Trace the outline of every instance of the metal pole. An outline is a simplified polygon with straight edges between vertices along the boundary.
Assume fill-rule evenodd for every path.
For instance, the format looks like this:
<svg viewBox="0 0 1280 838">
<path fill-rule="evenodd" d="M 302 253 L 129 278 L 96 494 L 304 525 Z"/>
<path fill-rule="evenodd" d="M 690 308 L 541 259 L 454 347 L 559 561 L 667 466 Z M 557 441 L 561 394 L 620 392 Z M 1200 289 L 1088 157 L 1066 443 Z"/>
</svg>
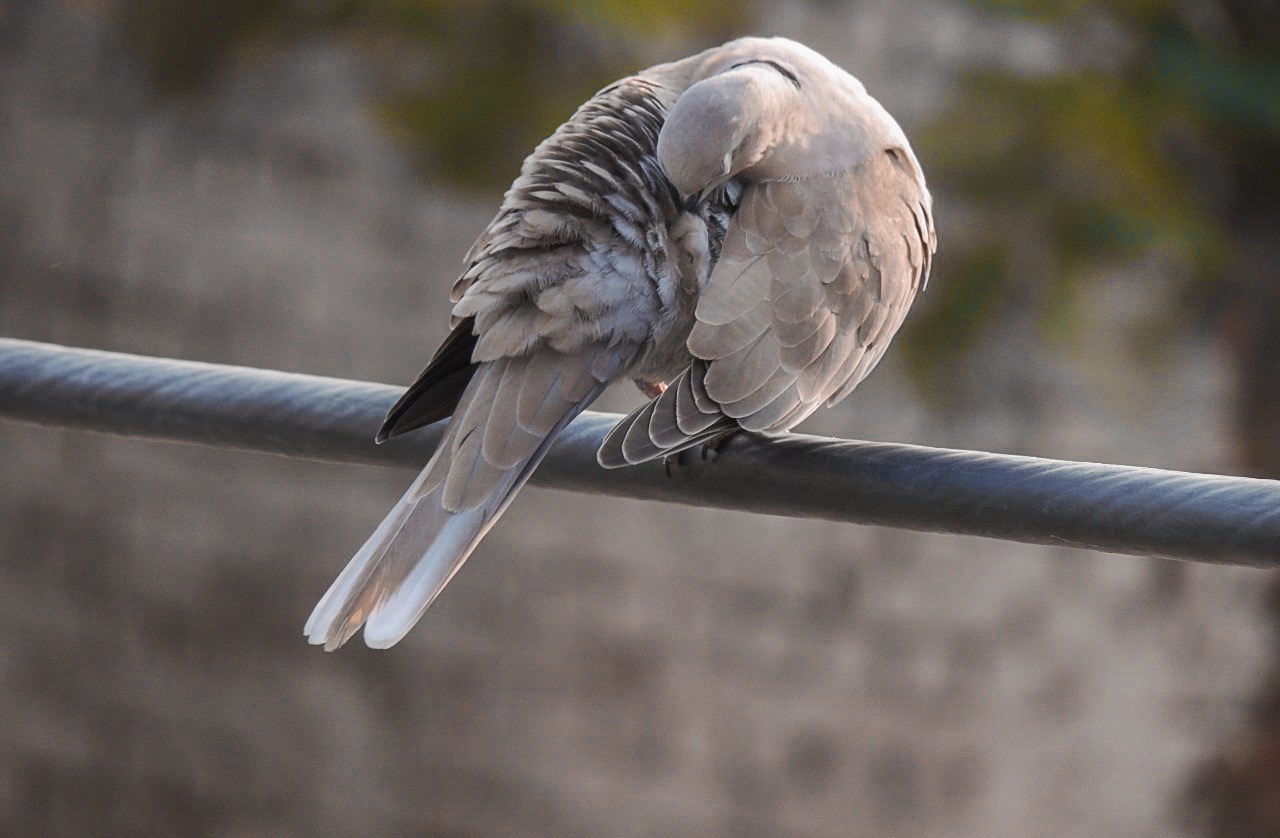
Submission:
<svg viewBox="0 0 1280 838">
<path fill-rule="evenodd" d="M 793 434 L 768 439 L 741 435 L 729 441 L 711 463 L 692 455 L 668 477 L 661 463 L 607 472 L 595 464 L 595 450 L 619 416 L 587 412 L 565 431 L 531 482 L 560 489 L 789 516 L 898 527 L 1219 563 L 1280 567 L 1280 482 L 882 443 L 847 441 Z M 377 447 L 372 436 L 400 389 L 385 385 L 70 348 L 0 338 L 0 416 L 35 424 L 324 460 L 418 468 L 426 461 L 442 430 L 437 425 Z"/>
</svg>

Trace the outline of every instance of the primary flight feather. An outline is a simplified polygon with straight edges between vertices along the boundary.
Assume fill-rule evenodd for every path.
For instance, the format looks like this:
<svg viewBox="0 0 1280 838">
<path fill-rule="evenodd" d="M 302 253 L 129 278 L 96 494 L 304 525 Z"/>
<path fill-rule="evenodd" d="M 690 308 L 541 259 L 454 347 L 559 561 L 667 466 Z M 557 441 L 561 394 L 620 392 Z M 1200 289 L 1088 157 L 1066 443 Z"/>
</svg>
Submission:
<svg viewBox="0 0 1280 838">
<path fill-rule="evenodd" d="M 608 434 L 597 459 L 609 468 L 657 459 L 738 431 L 780 431 L 792 428 L 820 406 L 841 400 L 876 364 L 928 276 L 936 241 L 923 173 L 901 129 L 857 80 L 815 52 L 787 39 L 743 38 L 680 61 L 655 66 L 601 90 L 528 157 L 495 218 L 472 246 L 453 291 L 452 333 L 387 417 L 378 441 L 452 416 L 432 460 L 322 598 L 304 628 L 311 643 L 337 648 L 362 627 L 369 647 L 391 647 L 415 624 L 533 472 L 558 433 L 616 379 L 631 378 L 650 399 Z"/>
</svg>

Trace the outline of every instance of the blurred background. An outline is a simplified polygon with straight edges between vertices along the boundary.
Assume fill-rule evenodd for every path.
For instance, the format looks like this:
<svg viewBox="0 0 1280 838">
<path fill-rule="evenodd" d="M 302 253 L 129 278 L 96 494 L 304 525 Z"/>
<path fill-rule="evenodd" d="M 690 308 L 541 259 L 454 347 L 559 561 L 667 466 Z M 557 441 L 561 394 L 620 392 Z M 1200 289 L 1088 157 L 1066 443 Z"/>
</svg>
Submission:
<svg viewBox="0 0 1280 838">
<path fill-rule="evenodd" d="M 311 606 L 411 479 L 408 473 L 137 442 L 7 424 L 0 433 L 0 833 L 12 835 L 1278 836 L 1280 824 L 1280 587 L 1268 573 L 526 490 L 412 635 L 390 652 L 317 652 L 300 635 Z M 803 40 L 859 76 L 912 136 L 934 191 L 940 246 L 932 282 L 882 366 L 845 404 L 806 423 L 812 433 L 1280 478 L 1280 8 L 1262 0 L 962 3 L 957 0 L 617 0 L 10 0 L 0 6 L 0 334 L 82 346 L 398 383 L 410 382 L 447 330 L 447 288 L 528 150 L 594 91 L 616 77 L 751 32 Z M 605 410 L 637 403 L 629 385 L 606 398 Z"/>
</svg>

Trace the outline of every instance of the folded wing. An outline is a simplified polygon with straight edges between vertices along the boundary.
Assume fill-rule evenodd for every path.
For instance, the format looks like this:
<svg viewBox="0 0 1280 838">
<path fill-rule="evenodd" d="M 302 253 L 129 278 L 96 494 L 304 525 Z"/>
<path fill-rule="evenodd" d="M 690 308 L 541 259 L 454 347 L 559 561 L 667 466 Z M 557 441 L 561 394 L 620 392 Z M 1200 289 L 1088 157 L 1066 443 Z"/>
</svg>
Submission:
<svg viewBox="0 0 1280 838">
<path fill-rule="evenodd" d="M 793 427 L 823 404 L 834 404 L 850 392 L 878 362 L 927 278 L 935 242 L 928 194 L 913 160 L 902 149 L 886 150 L 841 173 L 750 184 L 726 236 L 721 256 L 699 300 L 688 347 L 697 360 L 661 396 L 629 415 L 609 434 L 598 456 L 602 465 L 613 467 L 642 462 L 687 448 L 727 430 L 778 431 Z"/>
</svg>

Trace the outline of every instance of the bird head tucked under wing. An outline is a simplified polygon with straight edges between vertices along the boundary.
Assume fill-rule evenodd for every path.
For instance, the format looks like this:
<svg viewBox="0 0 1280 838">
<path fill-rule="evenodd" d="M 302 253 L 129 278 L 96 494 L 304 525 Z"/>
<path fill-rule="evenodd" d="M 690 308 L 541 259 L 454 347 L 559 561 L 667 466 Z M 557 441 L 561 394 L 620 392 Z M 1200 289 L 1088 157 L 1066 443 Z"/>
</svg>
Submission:
<svg viewBox="0 0 1280 838">
<path fill-rule="evenodd" d="M 731 178 L 742 177 L 751 181 L 800 178 L 846 170 L 890 147 L 910 148 L 900 127 L 857 79 L 809 48 L 785 38 L 744 38 L 662 68 L 688 86 L 671 110 L 660 133 L 657 154 L 664 171 L 684 199 L 698 199 Z"/>
</svg>

